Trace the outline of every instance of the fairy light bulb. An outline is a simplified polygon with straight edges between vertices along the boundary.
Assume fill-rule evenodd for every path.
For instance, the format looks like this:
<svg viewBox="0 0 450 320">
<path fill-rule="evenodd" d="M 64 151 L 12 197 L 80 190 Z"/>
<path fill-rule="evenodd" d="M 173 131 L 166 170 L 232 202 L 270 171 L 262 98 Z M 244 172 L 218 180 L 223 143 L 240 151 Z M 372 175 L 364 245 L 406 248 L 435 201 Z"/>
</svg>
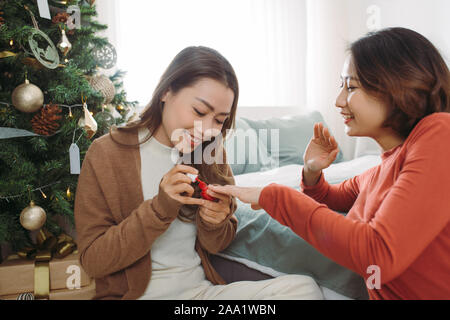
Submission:
<svg viewBox="0 0 450 320">
<path fill-rule="evenodd" d="M 14 41 L 11 39 L 9 43 L 11 47 L 12 46 L 14 45 Z"/>
</svg>

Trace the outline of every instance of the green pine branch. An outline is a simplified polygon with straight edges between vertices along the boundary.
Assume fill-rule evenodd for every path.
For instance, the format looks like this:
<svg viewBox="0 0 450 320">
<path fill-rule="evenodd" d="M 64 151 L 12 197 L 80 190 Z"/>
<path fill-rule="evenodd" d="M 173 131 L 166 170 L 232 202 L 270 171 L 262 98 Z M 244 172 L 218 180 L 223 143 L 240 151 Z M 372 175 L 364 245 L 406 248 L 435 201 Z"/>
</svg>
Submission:
<svg viewBox="0 0 450 320">
<path fill-rule="evenodd" d="M 88 77 L 97 74 L 99 70 L 92 51 L 108 44 L 108 39 L 96 34 L 101 31 L 108 27 L 96 21 L 97 13 L 95 6 L 81 5 L 81 28 L 69 33 L 66 27 L 66 34 L 73 47 L 65 57 L 59 50 L 60 66 L 55 69 L 48 69 L 40 65 L 33 55 L 28 43 L 30 31 L 34 28 L 29 12 L 23 8 L 25 4 L 33 12 L 40 30 L 46 34 L 55 45 L 61 40 L 62 23 L 55 24 L 50 20 L 40 18 L 36 2 L 32 0 L 0 0 L 0 9 L 6 22 L 0 27 L 0 52 L 11 52 L 16 55 L 0 59 L 0 101 L 7 104 L 0 103 L 0 127 L 15 128 L 33 131 L 31 120 L 37 113 L 23 113 L 12 106 L 12 93 L 15 88 L 24 82 L 26 76 L 32 84 L 37 85 L 44 94 L 44 104 L 56 104 L 73 105 L 82 103 L 82 96 L 87 98 L 88 107 L 98 122 L 98 133 L 90 140 L 77 122 L 85 114 L 81 107 L 72 108 L 72 117 L 69 117 L 69 109 L 62 106 L 61 118 L 58 122 L 60 126 L 56 134 L 46 137 L 28 137 L 5 139 L 0 139 L 0 244 L 9 244 L 15 251 L 31 242 L 30 233 L 20 225 L 20 213 L 32 200 L 46 211 L 48 217 L 45 227 L 57 234 L 61 231 L 56 218 L 61 216 L 74 225 L 73 209 L 77 186 L 78 176 L 70 174 L 69 147 L 75 139 L 80 150 L 80 157 L 82 162 L 93 139 L 107 133 L 111 124 L 119 124 L 125 121 L 126 110 L 122 112 L 122 118 L 107 122 L 112 117 L 105 117 L 101 114 L 104 97 L 90 86 Z M 126 93 L 123 89 L 122 79 L 125 73 L 119 70 L 110 78 L 117 90 L 112 105 L 135 106 L 137 102 L 127 101 Z M 64 12 L 66 6 L 54 5 Z M 79 2 L 75 0 L 69 2 L 66 7 Z M 48 44 L 40 43 L 42 49 Z M 67 194 L 68 188 L 72 194 Z"/>
</svg>

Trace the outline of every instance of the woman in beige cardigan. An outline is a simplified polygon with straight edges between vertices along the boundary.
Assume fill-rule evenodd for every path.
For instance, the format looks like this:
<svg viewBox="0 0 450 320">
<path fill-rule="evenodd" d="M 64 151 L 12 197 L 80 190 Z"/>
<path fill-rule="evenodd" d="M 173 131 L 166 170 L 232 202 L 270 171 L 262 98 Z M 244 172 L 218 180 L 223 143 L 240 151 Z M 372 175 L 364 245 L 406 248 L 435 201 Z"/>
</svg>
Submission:
<svg viewBox="0 0 450 320">
<path fill-rule="evenodd" d="M 207 184 L 235 184 L 221 141 L 234 123 L 238 98 L 238 83 L 232 67 L 217 51 L 203 47 L 190 47 L 183 50 L 176 56 L 163 75 L 149 104 L 138 119 L 95 140 L 85 156 L 76 193 L 75 217 L 81 263 L 87 273 L 96 279 L 96 299 L 322 299 L 322 293 L 313 279 L 307 276 L 289 275 L 267 280 L 235 282 L 227 285 L 210 264 L 207 254 L 220 252 L 230 244 L 236 234 L 237 220 L 233 214 L 236 209 L 236 201 L 232 197 L 211 193 L 217 201 L 201 199 L 187 174 L 197 175 Z M 207 160 L 202 150 L 210 150 Z M 202 158 L 198 161 L 198 149 Z"/>
</svg>

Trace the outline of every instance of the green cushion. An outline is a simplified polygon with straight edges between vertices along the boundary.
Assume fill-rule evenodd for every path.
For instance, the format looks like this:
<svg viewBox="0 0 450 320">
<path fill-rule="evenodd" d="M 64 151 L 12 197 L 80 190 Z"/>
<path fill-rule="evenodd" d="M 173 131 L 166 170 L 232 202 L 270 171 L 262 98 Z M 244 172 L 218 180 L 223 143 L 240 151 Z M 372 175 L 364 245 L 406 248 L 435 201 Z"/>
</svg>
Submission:
<svg viewBox="0 0 450 320">
<path fill-rule="evenodd" d="M 309 142 L 313 135 L 314 124 L 321 121 L 327 128 L 327 126 L 320 112 L 314 111 L 309 113 L 281 118 L 273 118 L 265 120 L 253 120 L 246 118 L 240 118 L 259 134 L 264 133 L 261 129 L 266 129 L 266 137 L 261 137 L 260 141 L 264 143 L 266 149 L 272 158 L 276 158 L 276 144 L 271 140 L 277 138 L 269 131 L 272 129 L 279 129 L 279 167 L 291 164 L 303 164 L 303 155 Z M 343 153 L 340 151 L 334 163 L 343 161 Z"/>
<path fill-rule="evenodd" d="M 248 125 L 248 124 L 243 118 L 237 118 L 236 123 L 236 128 L 233 132 L 224 142 L 227 153 L 227 161 L 231 168 L 234 175 L 260 171 L 266 171 L 275 167 L 275 162 L 266 148 L 264 143 L 261 142 L 256 131 Z"/>
</svg>

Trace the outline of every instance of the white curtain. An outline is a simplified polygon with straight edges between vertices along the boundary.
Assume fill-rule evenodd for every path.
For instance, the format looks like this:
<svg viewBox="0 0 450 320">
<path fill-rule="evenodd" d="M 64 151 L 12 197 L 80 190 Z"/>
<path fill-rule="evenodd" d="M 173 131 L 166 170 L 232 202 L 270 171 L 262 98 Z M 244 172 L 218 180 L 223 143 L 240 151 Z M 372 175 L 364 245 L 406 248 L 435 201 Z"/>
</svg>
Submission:
<svg viewBox="0 0 450 320">
<path fill-rule="evenodd" d="M 240 83 L 240 107 L 266 106 L 303 107 L 306 100 L 305 83 L 306 33 L 304 0 L 178 0 L 145 1 L 141 0 L 97 0 L 99 12 L 107 7 L 109 12 L 114 8 L 115 14 L 109 14 L 109 25 L 113 24 L 118 55 L 118 68 L 128 71 L 124 82 L 129 98 L 144 105 L 150 100 L 152 92 L 165 69 L 176 54 L 185 47 L 193 45 L 202 45 L 212 47 L 224 55 L 234 67 Z"/>
<path fill-rule="evenodd" d="M 350 138 L 345 134 L 343 121 L 334 103 L 338 92 L 339 78 L 348 45 L 372 29 L 399 26 L 414 29 L 430 39 L 450 63 L 450 20 L 448 16 L 450 9 L 450 0 L 223 0 L 96 0 L 100 19 L 109 25 L 108 33 L 118 52 L 118 67 L 128 72 L 124 83 L 130 98 L 145 105 L 151 97 L 151 93 L 164 69 L 177 52 L 188 45 L 204 45 L 212 47 L 221 52 L 233 65 L 239 78 L 241 93 L 239 109 L 246 110 L 247 115 L 264 113 L 268 116 L 279 116 L 288 113 L 302 113 L 308 110 L 319 110 L 334 134 L 347 160 L 364 153 L 379 153 L 378 147 L 367 138 Z M 256 107 L 253 112 L 247 107 Z"/>
</svg>

